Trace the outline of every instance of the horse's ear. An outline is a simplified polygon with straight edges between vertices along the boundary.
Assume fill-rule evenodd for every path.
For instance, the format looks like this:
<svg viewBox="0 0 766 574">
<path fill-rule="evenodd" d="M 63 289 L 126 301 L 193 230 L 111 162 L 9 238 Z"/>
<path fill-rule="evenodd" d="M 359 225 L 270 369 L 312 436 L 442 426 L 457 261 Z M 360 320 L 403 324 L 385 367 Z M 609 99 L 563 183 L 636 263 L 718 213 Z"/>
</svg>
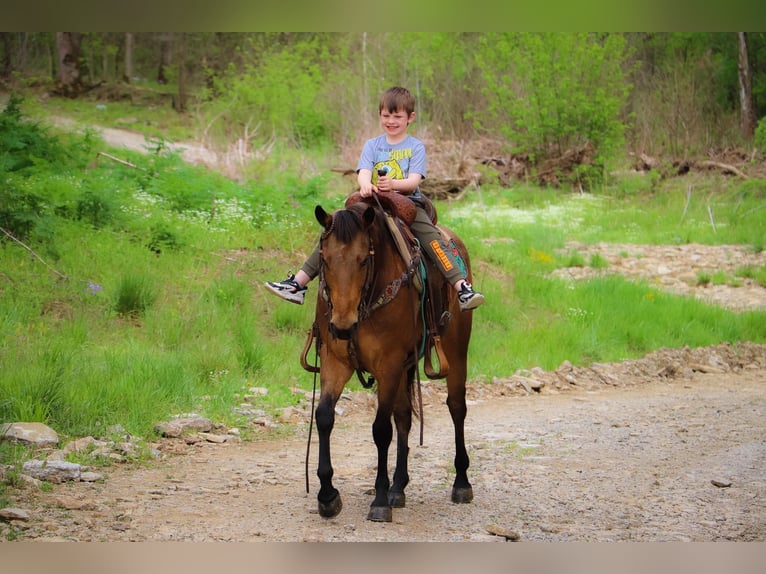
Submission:
<svg viewBox="0 0 766 574">
<path fill-rule="evenodd" d="M 368 226 L 372 224 L 375 218 L 375 211 L 374 207 L 370 206 L 365 211 L 363 215 L 363 219 L 366 226 Z"/>
<path fill-rule="evenodd" d="M 332 224 L 332 216 L 323 209 L 321 205 L 317 205 L 314 212 L 317 220 L 325 229 L 329 229 Z"/>
</svg>

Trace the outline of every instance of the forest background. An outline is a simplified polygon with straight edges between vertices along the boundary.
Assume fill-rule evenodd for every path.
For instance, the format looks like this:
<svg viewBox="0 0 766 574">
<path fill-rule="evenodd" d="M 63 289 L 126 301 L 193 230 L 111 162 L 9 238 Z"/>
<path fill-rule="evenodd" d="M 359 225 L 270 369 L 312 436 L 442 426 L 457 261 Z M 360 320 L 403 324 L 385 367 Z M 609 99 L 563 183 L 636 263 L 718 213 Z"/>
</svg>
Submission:
<svg viewBox="0 0 766 574">
<path fill-rule="evenodd" d="M 353 186 L 343 174 L 354 167 L 363 141 L 377 133 L 378 93 L 393 84 L 408 86 L 417 96 L 417 119 L 411 130 L 429 146 L 429 181 L 447 181 L 447 197 L 437 197 L 440 219 L 466 238 L 488 302 L 476 316 L 469 376 L 478 383 L 522 369 L 615 360 L 641 355 L 660 347 L 766 340 L 764 312 L 732 313 L 691 299 L 661 294 L 654 286 L 606 276 L 574 285 L 549 276 L 558 267 L 606 264 L 564 248 L 569 240 L 739 244 L 761 253 L 766 245 L 765 200 L 766 106 L 766 33 L 0 33 L 0 70 L 5 108 L 0 117 L 0 229 L 0 328 L 0 422 L 41 421 L 70 437 L 125 432 L 150 438 L 157 421 L 192 410 L 257 433 L 264 430 L 238 408 L 245 395 L 266 413 L 302 402 L 312 382 L 297 362 L 314 307 L 287 305 L 265 294 L 260 284 L 300 265 L 316 239 L 313 205 L 338 206 Z M 126 129 L 145 136 L 145 150 L 106 149 L 99 129 Z M 215 169 L 183 162 L 175 142 L 193 142 L 216 156 Z M 766 268 L 742 269 L 737 277 L 699 277 L 699 281 L 766 281 Z"/>
</svg>

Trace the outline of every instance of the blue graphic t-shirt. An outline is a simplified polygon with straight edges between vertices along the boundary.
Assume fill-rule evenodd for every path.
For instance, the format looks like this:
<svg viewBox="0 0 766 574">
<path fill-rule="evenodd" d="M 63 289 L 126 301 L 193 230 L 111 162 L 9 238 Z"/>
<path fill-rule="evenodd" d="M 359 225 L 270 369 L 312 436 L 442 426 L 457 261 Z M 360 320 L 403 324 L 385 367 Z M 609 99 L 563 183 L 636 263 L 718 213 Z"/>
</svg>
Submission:
<svg viewBox="0 0 766 574">
<path fill-rule="evenodd" d="M 368 169 L 372 171 L 372 184 L 376 186 L 378 178 L 378 170 L 388 168 L 388 176 L 394 179 L 405 179 L 412 173 L 420 174 L 424 179 L 426 175 L 426 153 L 424 144 L 416 138 L 408 135 L 402 142 L 394 145 L 388 143 L 384 134 L 366 141 L 362 151 L 357 168 L 357 172 L 362 169 Z M 423 198 L 419 187 L 407 197 L 415 200 Z"/>
</svg>

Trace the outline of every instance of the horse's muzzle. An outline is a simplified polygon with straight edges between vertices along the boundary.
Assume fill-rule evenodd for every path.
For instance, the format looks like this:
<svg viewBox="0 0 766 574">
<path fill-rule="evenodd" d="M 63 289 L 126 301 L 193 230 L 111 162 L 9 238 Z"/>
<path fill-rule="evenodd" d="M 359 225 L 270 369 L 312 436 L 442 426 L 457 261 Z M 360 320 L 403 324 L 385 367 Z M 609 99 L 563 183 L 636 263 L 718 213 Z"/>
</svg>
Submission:
<svg viewBox="0 0 766 574">
<path fill-rule="evenodd" d="M 357 323 L 354 323 L 350 328 L 344 329 L 338 329 L 334 323 L 329 323 L 329 332 L 333 338 L 346 341 L 351 339 L 353 335 L 357 328 Z"/>
</svg>

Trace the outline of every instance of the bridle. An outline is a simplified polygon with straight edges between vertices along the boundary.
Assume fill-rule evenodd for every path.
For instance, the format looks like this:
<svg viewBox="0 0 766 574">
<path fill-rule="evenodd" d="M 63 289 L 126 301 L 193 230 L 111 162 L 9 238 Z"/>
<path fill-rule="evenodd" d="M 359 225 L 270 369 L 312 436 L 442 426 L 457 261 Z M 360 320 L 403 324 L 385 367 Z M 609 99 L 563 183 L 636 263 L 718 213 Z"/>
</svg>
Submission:
<svg viewBox="0 0 766 574">
<path fill-rule="evenodd" d="M 333 336 L 342 340 L 349 340 L 355 328 L 339 331 L 335 328 L 331 321 L 332 317 L 333 307 L 330 287 L 326 279 L 326 265 L 324 255 L 324 243 L 329 236 L 333 233 L 335 226 L 335 214 L 331 224 L 321 235 L 319 245 L 320 261 L 319 284 L 319 290 L 327 305 L 328 321 L 331 333 Z M 368 229 L 368 252 L 364 264 L 366 271 L 365 279 L 362 287 L 362 291 L 358 313 L 359 321 L 369 316 L 369 308 L 365 301 L 372 286 L 375 272 L 374 265 L 375 260 L 374 257 L 375 253 L 374 244 L 371 232 Z M 366 316 L 362 316 L 366 309 L 368 310 Z"/>
<path fill-rule="evenodd" d="M 370 388 L 375 382 L 372 378 L 365 380 L 363 376 L 363 371 L 358 362 L 357 355 L 356 330 L 359 322 L 366 320 L 378 309 L 395 300 L 399 294 L 402 287 L 406 285 L 414 285 L 413 278 L 420 268 L 421 258 L 419 248 L 404 271 L 378 291 L 374 290 L 376 282 L 375 253 L 375 244 L 371 227 L 367 229 L 368 239 L 368 251 L 365 262 L 366 274 L 357 312 L 358 322 L 349 329 L 339 330 L 333 326 L 331 319 L 333 309 L 331 291 L 326 279 L 326 266 L 324 256 L 324 242 L 335 231 L 335 213 L 332 222 L 321 235 L 319 250 L 320 254 L 319 291 L 327 306 L 327 313 L 330 335 L 335 338 L 349 341 L 348 352 L 351 363 L 362 385 L 366 388 Z M 417 322 L 417 306 L 412 322 Z M 416 352 L 416 361 L 418 356 Z"/>
<path fill-rule="evenodd" d="M 419 270 L 421 259 L 420 250 L 415 253 L 406 269 L 378 292 L 373 291 L 376 276 L 374 239 L 371 230 L 368 228 L 368 251 L 365 261 L 366 274 L 362 290 L 358 311 L 358 320 L 363 321 L 370 317 L 373 312 L 394 300 L 403 286 L 413 283 L 413 277 Z M 326 280 L 326 266 L 324 256 L 324 241 L 333 233 L 335 226 L 335 214 L 330 226 L 321 234 L 319 251 L 320 255 L 319 290 L 328 307 L 328 321 L 332 316 L 332 301 L 330 288 Z"/>
</svg>

